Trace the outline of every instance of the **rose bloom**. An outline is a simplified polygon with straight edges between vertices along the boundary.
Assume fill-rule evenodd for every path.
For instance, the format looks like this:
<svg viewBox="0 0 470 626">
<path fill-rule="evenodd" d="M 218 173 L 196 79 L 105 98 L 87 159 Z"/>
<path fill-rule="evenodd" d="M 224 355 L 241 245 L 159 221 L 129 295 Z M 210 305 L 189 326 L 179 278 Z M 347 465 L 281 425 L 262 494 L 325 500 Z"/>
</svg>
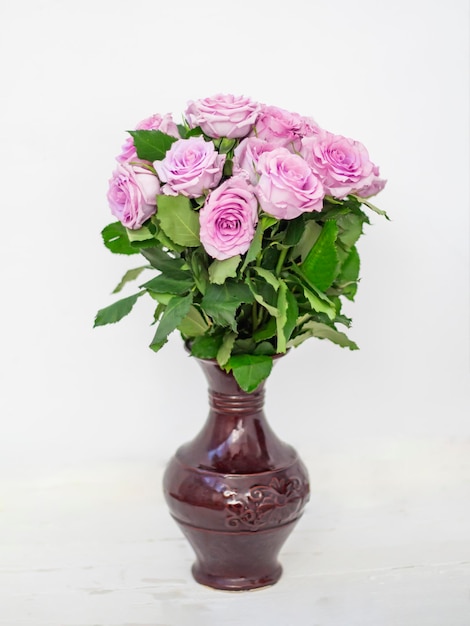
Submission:
<svg viewBox="0 0 470 626">
<path fill-rule="evenodd" d="M 360 142 L 327 132 L 322 130 L 318 135 L 302 139 L 301 153 L 313 170 L 321 179 L 327 193 L 338 198 L 343 198 L 358 189 L 364 188 L 371 184 L 375 177 L 374 172 L 374 165 L 370 160 L 367 150 Z"/>
<path fill-rule="evenodd" d="M 177 127 L 172 118 L 171 114 L 167 114 L 162 117 L 160 114 L 155 114 L 143 120 L 136 126 L 136 130 L 158 130 L 174 137 L 179 138 L 179 135 Z M 117 157 L 117 161 L 120 163 L 137 159 L 137 154 L 134 145 L 133 137 L 129 136 L 123 145 L 121 154 Z"/>
<path fill-rule="evenodd" d="M 184 115 L 192 128 L 200 126 L 205 134 L 214 138 L 225 137 L 233 139 L 247 136 L 255 124 L 260 108 L 259 104 L 244 96 L 239 96 L 218 94 L 201 100 L 189 102 Z"/>
<path fill-rule="evenodd" d="M 249 137 L 242 140 L 234 151 L 233 166 L 233 173 L 236 174 L 245 171 L 253 185 L 257 184 L 259 176 L 257 172 L 257 165 L 259 158 L 264 152 L 268 152 L 273 150 L 277 147 L 274 143 L 263 140 L 256 137 Z"/>
<path fill-rule="evenodd" d="M 282 147 L 270 152 L 266 152 L 259 157 L 258 168 L 260 175 L 258 185 L 254 188 L 262 208 L 265 212 L 279 219 L 293 219 L 305 212 L 318 211 L 322 210 L 324 191 L 322 183 L 302 157 L 291 153 L 286 148 Z"/>
<path fill-rule="evenodd" d="M 173 143 L 163 160 L 153 162 L 155 169 L 161 181 L 167 183 L 162 190 L 166 195 L 176 195 L 181 194 L 191 198 L 199 197 L 219 183 L 222 176 L 226 155 L 221 155 L 216 151 L 213 143 L 205 141 L 202 137 L 191 137 L 187 139 L 181 139 Z"/>
<path fill-rule="evenodd" d="M 258 218 L 258 202 L 253 192 L 253 188 L 244 176 L 234 176 L 226 181 L 209 195 L 199 214 L 200 222 L 200 238 L 204 248 L 209 255 L 218 260 L 223 260 L 246 252 L 249 248 L 254 235 Z"/>
<path fill-rule="evenodd" d="M 313 118 L 309 117 L 302 116 L 301 119 L 302 124 L 301 135 L 303 137 L 308 137 L 316 135 L 321 131 L 321 129 Z"/>
<path fill-rule="evenodd" d="M 118 164 L 110 180 L 107 196 L 111 212 L 127 229 L 139 229 L 147 219 L 156 212 L 156 198 L 160 188 L 159 180 L 153 173 L 142 167 L 131 165 L 127 163 Z"/>
<path fill-rule="evenodd" d="M 313 120 L 274 106 L 263 106 L 257 120 L 255 129 L 252 133 L 259 138 L 271 142 L 275 143 L 279 146 L 292 147 L 298 151 L 300 148 L 300 139 L 304 136 L 312 134 L 316 126 Z"/>
<path fill-rule="evenodd" d="M 374 173 L 374 177 L 371 183 L 359 189 L 355 189 L 355 194 L 362 198 L 369 198 L 377 194 L 382 191 L 385 186 L 387 181 L 379 177 L 380 172 L 378 166 L 374 166 L 373 173 Z"/>
</svg>

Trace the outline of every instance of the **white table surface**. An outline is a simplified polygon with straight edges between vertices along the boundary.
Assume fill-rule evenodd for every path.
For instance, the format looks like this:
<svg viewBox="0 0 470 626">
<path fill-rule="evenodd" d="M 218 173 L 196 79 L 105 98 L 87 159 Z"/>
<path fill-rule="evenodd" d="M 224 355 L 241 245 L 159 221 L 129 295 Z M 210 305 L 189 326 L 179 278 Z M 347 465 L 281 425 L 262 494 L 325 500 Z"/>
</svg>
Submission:
<svg viewBox="0 0 470 626">
<path fill-rule="evenodd" d="M 213 591 L 194 582 L 190 574 L 192 551 L 169 516 L 160 490 L 164 464 L 144 459 L 37 470 L 27 469 L 4 475 L 0 489 L 0 625 L 6 626 L 184 626 L 273 624 L 283 626 L 470 626 L 470 441 L 436 439 L 431 441 L 407 440 L 358 444 L 303 454 L 311 475 L 313 496 L 305 514 L 280 554 L 285 574 L 275 587 L 244 593 Z"/>
</svg>

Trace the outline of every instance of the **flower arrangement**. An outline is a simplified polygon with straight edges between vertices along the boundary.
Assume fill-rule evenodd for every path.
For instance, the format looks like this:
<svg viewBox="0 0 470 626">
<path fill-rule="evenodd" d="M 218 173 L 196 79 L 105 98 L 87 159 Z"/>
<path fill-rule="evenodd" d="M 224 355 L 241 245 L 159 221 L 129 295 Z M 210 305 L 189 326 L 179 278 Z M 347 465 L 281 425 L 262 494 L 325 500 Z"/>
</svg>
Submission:
<svg viewBox="0 0 470 626">
<path fill-rule="evenodd" d="M 387 216 L 368 200 L 386 185 L 362 143 L 321 129 L 313 119 L 272 106 L 262 105 L 246 97 L 221 94 L 189 103 L 182 124 L 175 124 L 171 115 L 155 115 L 141 122 L 126 140 L 109 184 L 108 199 L 112 214 L 118 219 L 102 230 L 103 243 L 113 253 L 131 255 L 140 253 L 148 263 L 127 272 L 113 293 L 119 292 L 128 281 L 137 279 L 144 270 L 157 271 L 136 293 L 98 311 L 94 326 L 117 322 L 131 311 L 138 298 L 148 294 L 156 303 L 153 323 L 157 326 L 150 348 L 159 351 L 173 331 L 179 331 L 194 356 L 216 360 L 227 372 L 231 371 L 242 389 L 251 393 L 270 374 L 274 354 L 281 354 L 311 337 L 326 339 L 353 350 L 358 348 L 337 325 L 348 328 L 352 321 L 342 313 L 342 297 L 353 301 L 358 286 L 360 263 L 356 243 L 369 219 L 362 206 Z"/>
</svg>

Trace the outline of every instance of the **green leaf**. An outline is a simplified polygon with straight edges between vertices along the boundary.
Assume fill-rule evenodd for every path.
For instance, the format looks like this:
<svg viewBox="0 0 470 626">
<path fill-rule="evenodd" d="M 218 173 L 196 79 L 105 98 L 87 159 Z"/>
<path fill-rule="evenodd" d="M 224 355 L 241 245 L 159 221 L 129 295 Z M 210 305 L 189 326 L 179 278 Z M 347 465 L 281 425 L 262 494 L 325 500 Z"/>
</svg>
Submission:
<svg viewBox="0 0 470 626">
<path fill-rule="evenodd" d="M 216 358 L 219 365 L 221 367 L 225 366 L 228 361 L 230 357 L 233 346 L 237 337 L 237 333 L 230 331 L 224 335 L 222 343 L 217 353 Z"/>
<path fill-rule="evenodd" d="M 113 291 L 112 293 L 117 293 L 121 291 L 125 285 L 125 284 L 138 278 L 142 271 L 150 267 L 147 265 L 128 270 L 124 275 L 120 282 Z"/>
<path fill-rule="evenodd" d="M 302 215 L 294 219 L 290 220 L 289 219 L 282 243 L 286 246 L 290 247 L 295 246 L 299 243 L 305 231 L 306 226 L 304 216 Z"/>
<path fill-rule="evenodd" d="M 349 254 L 342 266 L 340 273 L 336 280 L 337 286 L 348 299 L 353 300 L 357 290 L 357 282 L 359 277 L 360 265 L 360 258 L 355 245 L 351 249 Z"/>
<path fill-rule="evenodd" d="M 133 138 L 138 157 L 151 162 L 158 160 L 162 160 L 165 156 L 167 151 L 176 140 L 177 139 L 158 130 L 139 130 L 135 131 L 128 131 Z"/>
<path fill-rule="evenodd" d="M 283 328 L 286 341 L 289 340 L 296 326 L 299 313 L 299 310 L 296 298 L 290 290 L 287 290 L 286 293 L 287 309 L 286 320 Z"/>
<path fill-rule="evenodd" d="M 328 300 L 323 299 L 319 297 L 318 293 L 316 293 L 311 289 L 303 285 L 304 294 L 313 310 L 319 313 L 323 313 L 327 315 L 331 320 L 335 319 L 336 313 L 336 309 L 333 304 Z"/>
<path fill-rule="evenodd" d="M 173 298 L 175 294 L 169 293 L 158 293 L 156 292 L 148 291 L 149 296 L 160 304 L 165 306 L 168 305 L 169 301 Z"/>
<path fill-rule="evenodd" d="M 337 222 L 339 230 L 338 233 L 338 239 L 342 242 L 348 251 L 357 241 L 363 232 L 363 225 L 365 220 L 359 215 L 351 213 L 337 217 Z"/>
<path fill-rule="evenodd" d="M 180 258 L 174 258 L 169 255 L 159 247 L 152 247 L 150 248 L 141 249 L 141 254 L 150 262 L 153 267 L 170 276 L 175 272 L 180 271 L 186 261 Z"/>
<path fill-rule="evenodd" d="M 302 262 L 303 262 L 317 240 L 322 230 L 320 225 L 315 220 L 309 220 L 305 223 L 304 232 L 299 242 L 294 248 L 292 252 L 291 258 L 294 259 L 300 256 Z"/>
<path fill-rule="evenodd" d="M 261 219 L 261 220 L 263 231 L 268 229 L 270 227 L 279 222 L 280 221 L 276 218 L 272 216 L 264 214 Z"/>
<path fill-rule="evenodd" d="M 200 245 L 199 232 L 199 219 L 198 215 L 191 207 L 190 199 L 182 195 L 174 196 L 159 195 L 157 198 L 157 214 L 161 227 L 165 233 L 172 241 L 181 246 L 188 247 L 197 247 Z"/>
<path fill-rule="evenodd" d="M 257 225 L 257 227 L 253 239 L 247 252 L 245 258 L 244 262 L 241 269 L 241 273 L 245 270 L 248 264 L 256 259 L 259 254 L 261 250 L 262 245 L 263 233 L 264 232 L 262 220 L 260 220 Z"/>
<path fill-rule="evenodd" d="M 181 295 L 187 292 L 194 286 L 194 282 L 189 272 L 179 271 L 180 272 L 174 271 L 172 275 L 170 276 L 163 274 L 157 276 L 140 286 L 141 289 L 146 289 L 158 293 L 171 293 L 177 295 Z"/>
<path fill-rule="evenodd" d="M 254 350 L 253 354 L 262 355 L 273 356 L 277 353 L 275 349 L 271 343 L 267 341 L 260 342 L 262 343 L 257 344 Z"/>
<path fill-rule="evenodd" d="M 276 247 L 273 246 L 268 243 L 267 248 L 266 246 L 263 250 L 260 266 L 266 269 L 273 270 L 277 269 L 276 268 L 280 257 L 280 250 Z"/>
<path fill-rule="evenodd" d="M 280 283 L 279 279 L 274 275 L 274 273 L 266 269 L 257 266 L 252 269 L 269 284 L 277 291 L 279 289 Z"/>
<path fill-rule="evenodd" d="M 383 216 L 388 220 L 390 221 L 390 219 L 385 211 L 380 209 L 373 204 L 369 201 L 363 198 L 361 198 L 357 196 L 352 196 L 352 197 L 357 199 L 359 202 L 363 204 L 376 213 Z"/>
<path fill-rule="evenodd" d="M 326 291 L 332 284 L 337 274 L 338 264 L 338 260 L 335 243 L 338 232 L 337 224 L 335 220 L 328 220 L 322 228 L 320 235 L 304 261 L 300 266 L 302 271 L 309 280 L 312 283 L 321 291 Z"/>
<path fill-rule="evenodd" d="M 163 230 L 159 227 L 158 232 L 157 230 L 156 237 L 157 241 L 165 247 L 174 252 L 179 253 L 184 252 L 185 247 L 176 243 L 169 238 Z"/>
<path fill-rule="evenodd" d="M 192 305 L 187 315 L 177 327 L 184 336 L 189 337 L 197 337 L 203 335 L 209 328 L 208 324 L 197 308 Z"/>
<path fill-rule="evenodd" d="M 163 314 L 158 326 L 154 337 L 149 347 L 156 352 L 167 342 L 168 335 L 179 326 L 179 325 L 189 312 L 192 303 L 193 297 L 192 293 L 189 294 L 183 297 L 175 296 L 170 300 Z"/>
<path fill-rule="evenodd" d="M 130 313 L 138 298 L 146 292 L 143 291 L 123 299 L 122 299 L 103 309 L 99 310 L 95 318 L 94 327 L 101 326 L 117 322 Z"/>
<path fill-rule="evenodd" d="M 180 136 L 182 139 L 186 139 L 187 137 L 187 133 L 189 129 L 189 127 L 183 124 L 178 124 L 176 125 Z"/>
<path fill-rule="evenodd" d="M 113 253 L 130 255 L 139 253 L 139 249 L 131 247 L 127 233 L 127 229 L 119 222 L 115 222 L 106 226 L 101 233 L 103 240 L 105 246 Z"/>
<path fill-rule="evenodd" d="M 323 323 L 312 321 L 310 321 L 304 324 L 303 330 L 306 330 L 308 335 L 311 337 L 316 337 L 320 339 L 327 339 L 342 347 L 347 347 L 351 350 L 357 350 L 358 348 L 357 344 L 352 341 L 343 333 Z M 292 343 L 291 346 L 300 345 L 295 341 L 299 338 L 295 338 Z M 302 338 L 302 335 L 298 336 Z"/>
<path fill-rule="evenodd" d="M 139 242 L 154 239 L 154 234 L 150 231 L 148 227 L 144 226 L 136 230 L 126 228 L 127 235 L 130 242 Z"/>
<path fill-rule="evenodd" d="M 268 283 L 264 280 L 247 278 L 248 285 L 256 301 L 268 311 L 270 315 L 276 318 L 279 316 L 279 311 L 277 307 L 277 297 L 275 289 Z"/>
<path fill-rule="evenodd" d="M 154 312 L 154 320 L 152 324 L 153 325 L 157 323 L 158 322 L 166 307 L 167 302 L 166 304 L 159 303 Z"/>
<path fill-rule="evenodd" d="M 231 357 L 228 362 L 226 368 L 232 371 L 235 378 L 241 389 L 248 393 L 255 391 L 259 386 L 269 375 L 272 369 L 273 363 L 272 357 L 263 355 L 253 355 L 245 354 Z"/>
<path fill-rule="evenodd" d="M 336 317 L 336 308 L 333 302 L 325 294 L 320 291 L 313 285 L 296 265 L 290 267 L 292 273 L 289 275 L 289 279 L 300 285 L 312 309 L 319 313 L 324 313 L 332 320 Z"/>
<path fill-rule="evenodd" d="M 200 248 L 193 250 L 189 257 L 188 261 L 190 265 L 197 288 L 201 294 L 205 294 L 209 281 L 208 270 L 207 265 L 208 261 L 208 257 L 203 248 L 201 246 Z"/>
<path fill-rule="evenodd" d="M 209 266 L 208 271 L 210 282 L 217 284 L 223 284 L 227 278 L 231 277 L 235 278 L 237 275 L 237 269 L 241 259 L 241 255 L 237 255 L 224 260 L 216 260 Z"/>
<path fill-rule="evenodd" d="M 236 332 L 236 322 L 235 318 L 236 312 L 240 305 L 244 303 L 253 303 L 253 297 L 247 285 L 227 279 L 223 285 L 209 284 L 205 294 L 201 302 L 201 306 L 207 315 L 212 318 L 215 323 L 222 326 L 229 326 Z"/>
<path fill-rule="evenodd" d="M 256 347 L 256 342 L 250 336 L 249 338 L 241 339 L 237 338 L 234 345 L 232 352 L 233 355 L 248 354 L 253 354 Z M 227 366 L 224 368 L 228 371 Z"/>
<path fill-rule="evenodd" d="M 275 336 L 277 331 L 276 318 L 270 317 L 266 325 L 262 327 L 255 331 L 253 335 L 253 339 L 257 342 L 263 341 L 264 340 L 269 339 Z"/>
<path fill-rule="evenodd" d="M 177 127 L 181 138 L 185 139 L 190 137 L 193 136 L 199 136 L 203 134 L 202 130 L 199 126 L 192 129 L 190 129 L 188 125 L 177 124 Z"/>
<path fill-rule="evenodd" d="M 204 335 L 195 338 L 191 345 L 191 354 L 197 358 L 206 359 L 215 359 L 222 344 L 222 335 Z"/>
</svg>

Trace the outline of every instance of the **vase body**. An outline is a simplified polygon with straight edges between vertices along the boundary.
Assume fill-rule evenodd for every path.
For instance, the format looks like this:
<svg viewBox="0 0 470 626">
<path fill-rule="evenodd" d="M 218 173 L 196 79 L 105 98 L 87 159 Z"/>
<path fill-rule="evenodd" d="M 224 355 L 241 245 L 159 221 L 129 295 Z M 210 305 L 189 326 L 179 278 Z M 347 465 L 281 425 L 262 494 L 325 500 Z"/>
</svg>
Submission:
<svg viewBox="0 0 470 626">
<path fill-rule="evenodd" d="M 215 361 L 195 359 L 199 362 L 208 381 L 210 410 L 206 423 L 195 439 L 179 448 L 169 463 L 164 476 L 164 494 L 171 513 L 194 549 L 196 558 L 192 571 L 197 582 L 219 589 L 234 590 L 246 590 L 275 584 L 281 575 L 282 569 L 277 559 L 279 551 L 298 520 L 309 497 L 308 475 L 304 465 L 293 448 L 280 440 L 271 429 L 264 414 L 264 383 L 250 395 L 240 389 L 233 376 L 222 371 Z"/>
</svg>

